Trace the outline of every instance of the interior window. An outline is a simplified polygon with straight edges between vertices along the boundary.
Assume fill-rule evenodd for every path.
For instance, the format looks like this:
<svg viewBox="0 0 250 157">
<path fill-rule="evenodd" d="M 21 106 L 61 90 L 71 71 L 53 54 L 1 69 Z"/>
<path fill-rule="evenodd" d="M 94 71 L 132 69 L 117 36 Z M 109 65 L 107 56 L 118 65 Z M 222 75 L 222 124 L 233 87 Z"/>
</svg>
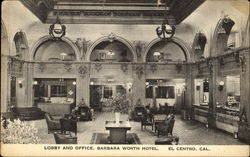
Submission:
<svg viewBox="0 0 250 157">
<path fill-rule="evenodd" d="M 66 97 L 67 95 L 67 87 L 62 85 L 52 85 L 51 88 L 51 96 L 54 97 Z"/>
<path fill-rule="evenodd" d="M 111 86 L 104 86 L 104 98 L 108 98 L 107 99 L 112 97 L 113 93 L 112 88 Z"/>
<path fill-rule="evenodd" d="M 149 86 L 147 87 L 146 88 L 146 98 L 153 98 L 153 86 Z"/>
<path fill-rule="evenodd" d="M 172 99 L 176 97 L 175 96 L 174 86 L 158 86 L 158 88 L 156 88 L 156 92 L 157 94 L 156 98 L 168 98 Z"/>
</svg>

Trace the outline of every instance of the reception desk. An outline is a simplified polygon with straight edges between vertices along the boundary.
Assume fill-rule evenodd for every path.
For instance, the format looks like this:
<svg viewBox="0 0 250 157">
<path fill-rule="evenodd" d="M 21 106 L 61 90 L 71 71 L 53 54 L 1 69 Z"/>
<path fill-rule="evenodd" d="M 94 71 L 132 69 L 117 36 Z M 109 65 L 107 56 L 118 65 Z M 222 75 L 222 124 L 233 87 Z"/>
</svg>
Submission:
<svg viewBox="0 0 250 157">
<path fill-rule="evenodd" d="M 215 120 L 216 127 L 220 129 L 228 132 L 234 134 L 232 133 L 238 132 L 239 113 L 239 110 L 235 110 L 226 108 L 217 107 L 216 122 Z"/>
<path fill-rule="evenodd" d="M 208 120 L 207 121 L 208 113 L 208 108 L 209 110 L 208 106 L 202 106 L 194 105 L 192 106 L 193 110 L 193 118 L 198 121 L 202 123 L 203 123 L 207 124 Z"/>
<path fill-rule="evenodd" d="M 42 111 L 47 112 L 54 116 L 64 116 L 64 114 L 70 114 L 70 103 L 43 103 L 39 102 L 38 105 L 38 109 L 39 107 Z"/>
</svg>

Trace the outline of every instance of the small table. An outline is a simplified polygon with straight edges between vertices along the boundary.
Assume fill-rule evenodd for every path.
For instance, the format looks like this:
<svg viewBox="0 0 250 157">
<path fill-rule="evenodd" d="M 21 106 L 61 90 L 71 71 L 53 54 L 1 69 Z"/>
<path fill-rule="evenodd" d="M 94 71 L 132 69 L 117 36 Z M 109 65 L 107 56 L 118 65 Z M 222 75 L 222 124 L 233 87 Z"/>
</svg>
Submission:
<svg viewBox="0 0 250 157">
<path fill-rule="evenodd" d="M 156 128 L 158 124 L 164 121 L 167 117 L 168 116 L 164 114 L 160 114 L 158 115 L 154 115 L 154 125 L 155 131 L 156 133 Z"/>
<path fill-rule="evenodd" d="M 106 130 L 109 130 L 110 132 L 110 139 L 111 143 L 116 144 L 126 144 L 126 136 L 127 130 L 130 130 L 131 128 L 131 126 L 129 122 L 127 121 L 120 121 L 119 125 L 118 123 L 117 125 L 115 121 L 106 121 L 105 126 Z"/>
</svg>

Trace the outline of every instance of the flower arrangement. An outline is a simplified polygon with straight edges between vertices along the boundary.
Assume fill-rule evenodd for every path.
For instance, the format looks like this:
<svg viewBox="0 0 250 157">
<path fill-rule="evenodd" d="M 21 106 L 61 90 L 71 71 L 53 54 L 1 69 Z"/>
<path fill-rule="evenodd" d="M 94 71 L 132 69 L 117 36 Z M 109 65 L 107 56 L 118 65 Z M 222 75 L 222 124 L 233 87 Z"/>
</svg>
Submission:
<svg viewBox="0 0 250 157">
<path fill-rule="evenodd" d="M 38 131 L 36 127 L 35 129 L 34 123 L 35 122 L 31 123 L 20 121 L 19 119 L 12 121 L 8 119 L 7 120 L 7 124 L 9 124 L 5 127 L 3 127 L 4 120 L 1 121 L 1 140 L 3 143 L 10 144 L 36 144 L 40 142 L 40 140 L 37 135 Z"/>
<path fill-rule="evenodd" d="M 106 106 L 110 106 L 111 110 L 115 112 L 121 112 L 119 113 L 124 114 L 128 113 L 131 108 L 131 106 L 128 99 L 127 98 L 125 94 L 121 94 L 119 93 L 117 94 L 110 99 L 109 99 L 105 102 L 106 104 Z"/>
</svg>

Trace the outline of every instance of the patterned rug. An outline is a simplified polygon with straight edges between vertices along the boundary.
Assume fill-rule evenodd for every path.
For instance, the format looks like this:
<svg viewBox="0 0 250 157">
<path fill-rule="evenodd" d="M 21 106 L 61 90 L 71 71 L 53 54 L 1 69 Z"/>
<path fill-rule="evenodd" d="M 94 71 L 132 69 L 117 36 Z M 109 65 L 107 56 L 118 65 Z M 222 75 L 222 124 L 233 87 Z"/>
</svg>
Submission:
<svg viewBox="0 0 250 157">
<path fill-rule="evenodd" d="M 90 144 L 111 144 L 108 138 L 109 138 L 109 134 L 107 133 L 93 133 L 92 138 L 90 142 Z M 137 134 L 135 133 L 127 133 L 127 142 L 124 144 L 142 144 Z"/>
</svg>

